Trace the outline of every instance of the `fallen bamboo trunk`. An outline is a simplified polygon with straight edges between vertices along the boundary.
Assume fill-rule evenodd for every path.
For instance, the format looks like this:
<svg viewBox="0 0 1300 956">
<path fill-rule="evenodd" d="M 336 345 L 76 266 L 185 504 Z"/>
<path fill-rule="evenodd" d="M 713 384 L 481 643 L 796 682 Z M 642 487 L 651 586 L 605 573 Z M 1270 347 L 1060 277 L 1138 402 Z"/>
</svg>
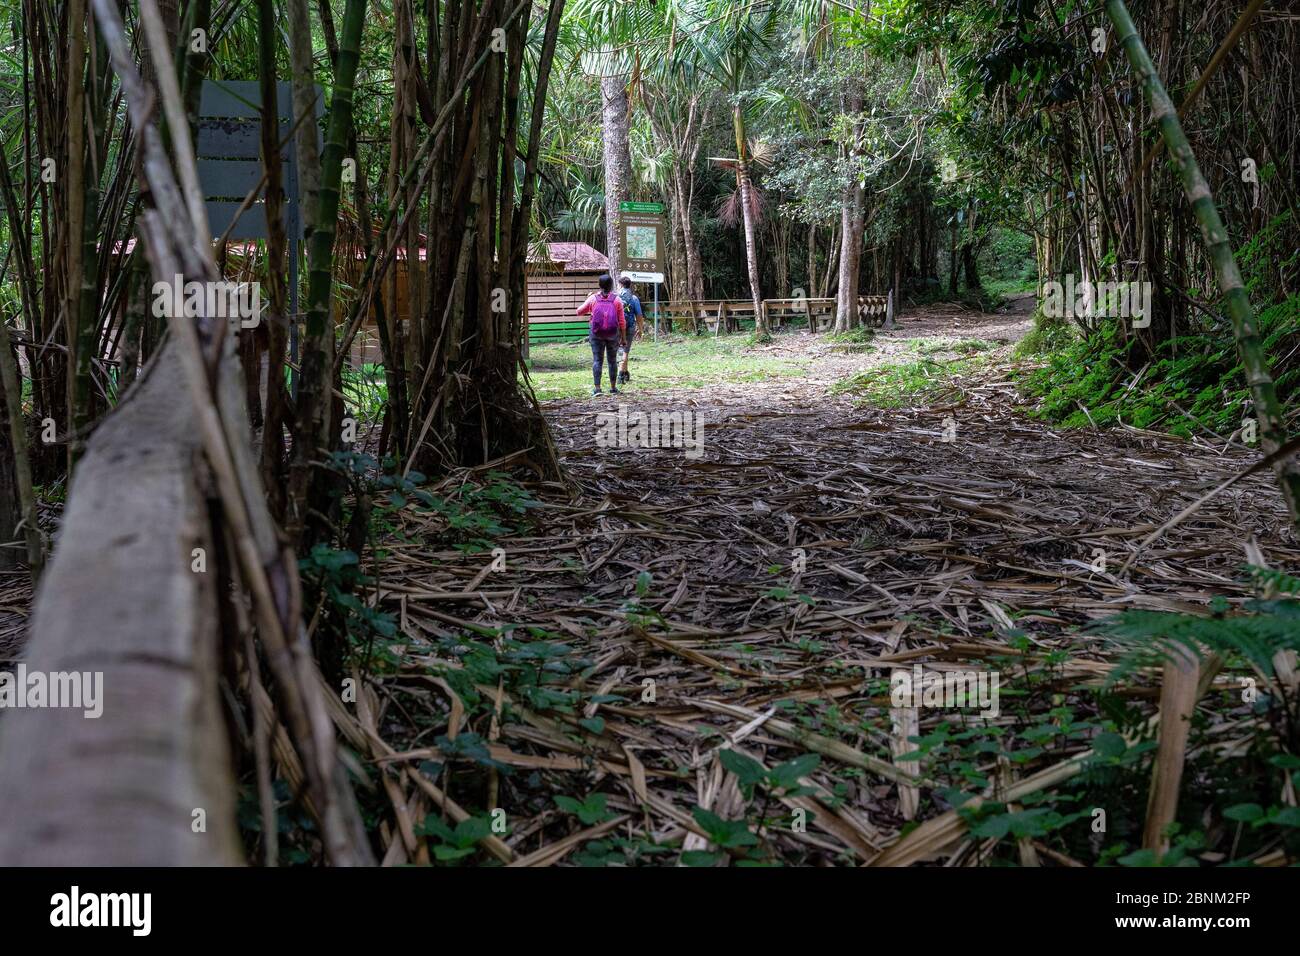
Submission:
<svg viewBox="0 0 1300 956">
<path fill-rule="evenodd" d="M 92 435 L 76 473 L 55 554 L 41 583 L 23 664 L 28 674 L 71 672 L 99 675 L 98 717 L 85 717 L 86 707 L 0 710 L 0 865 L 232 865 L 243 861 L 236 827 L 234 781 L 219 694 L 217 590 L 207 504 L 198 479 L 199 435 L 175 346 L 168 346 L 129 397 Z M 208 570 L 197 571 L 198 547 Z"/>
</svg>

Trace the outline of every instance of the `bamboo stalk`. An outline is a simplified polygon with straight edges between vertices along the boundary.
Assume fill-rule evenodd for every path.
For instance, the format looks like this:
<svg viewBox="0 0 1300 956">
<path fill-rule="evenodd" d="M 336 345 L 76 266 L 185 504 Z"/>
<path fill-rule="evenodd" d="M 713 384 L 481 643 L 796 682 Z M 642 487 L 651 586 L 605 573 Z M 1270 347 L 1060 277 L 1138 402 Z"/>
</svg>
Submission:
<svg viewBox="0 0 1300 956">
<path fill-rule="evenodd" d="M 66 78 L 67 86 L 66 100 L 68 124 L 66 170 L 62 176 L 67 206 L 67 220 L 61 237 L 66 246 L 66 274 L 63 309 L 66 336 L 70 357 L 66 381 L 68 422 L 67 461 L 69 475 L 79 454 L 80 444 L 75 438 L 87 419 L 82 409 L 89 395 L 89 359 L 80 352 L 84 337 L 82 326 L 90 320 L 82 311 L 82 287 L 85 280 L 84 237 L 88 195 L 86 187 L 84 104 L 85 100 L 84 77 L 86 69 L 86 0 L 70 0 L 68 11 L 69 40 Z M 89 211 L 93 222 L 94 210 Z"/>
<path fill-rule="evenodd" d="M 1164 665 L 1160 699 L 1158 751 L 1152 770 L 1152 778 L 1143 835 L 1143 847 L 1162 853 L 1168 849 L 1168 827 L 1175 819 L 1181 780 L 1190 732 L 1190 722 L 1199 694 L 1198 680 L 1200 671 L 1198 660 L 1185 648 L 1172 648 Z"/>
<path fill-rule="evenodd" d="M 22 414 L 21 381 L 7 323 L 0 317 L 0 386 L 3 390 L 6 405 L 23 528 L 26 542 L 29 567 L 34 589 L 43 568 L 44 550 L 38 523 L 32 479 L 31 464 Z"/>
<path fill-rule="evenodd" d="M 261 470 L 272 512 L 282 521 L 284 514 L 283 480 L 285 459 L 283 430 L 288 404 L 283 375 L 288 337 L 286 319 L 286 289 L 283 268 L 287 254 L 282 187 L 282 154 L 280 142 L 276 68 L 276 46 L 279 41 L 273 0 L 258 0 L 261 113 L 261 147 L 266 198 L 268 314 L 265 342 L 268 350 L 268 368 L 262 440 Z M 251 366 L 244 369 L 245 379 L 255 384 L 260 374 L 258 341 L 249 333 L 250 346 L 242 351 L 251 358 Z M 305 129 L 314 146 L 315 129 L 301 122 L 296 129 Z M 250 394 L 250 400 L 257 400 L 255 387 Z M 250 408 L 249 412 L 254 415 L 259 410 Z"/>
<path fill-rule="evenodd" d="M 297 411 L 288 521 L 292 537 L 301 538 L 308 524 L 305 517 L 314 506 L 312 489 L 323 487 L 317 477 L 314 465 L 328 448 L 331 404 L 330 381 L 333 373 L 331 307 L 332 270 L 343 161 L 353 121 L 353 97 L 367 0 L 348 0 L 343 20 L 329 112 L 328 130 L 321 159 L 320 182 L 308 244 L 308 284 L 302 360 L 302 377 Z"/>
<path fill-rule="evenodd" d="M 1173 106 L 1123 0 L 1107 0 L 1107 11 L 1133 68 L 1143 86 L 1201 231 L 1232 321 L 1237 350 L 1252 394 L 1261 447 L 1266 456 L 1284 446 L 1287 430 L 1249 298 L 1245 290 L 1226 229 Z M 1300 467 L 1293 457 L 1281 459 L 1273 466 L 1293 523 L 1300 530 Z"/>
</svg>

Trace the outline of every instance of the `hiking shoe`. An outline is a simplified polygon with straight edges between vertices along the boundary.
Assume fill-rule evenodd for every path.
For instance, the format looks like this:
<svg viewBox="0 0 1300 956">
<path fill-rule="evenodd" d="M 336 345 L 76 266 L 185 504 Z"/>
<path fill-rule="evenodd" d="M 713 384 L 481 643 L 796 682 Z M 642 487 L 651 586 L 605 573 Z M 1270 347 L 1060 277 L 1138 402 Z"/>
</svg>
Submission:
<svg viewBox="0 0 1300 956">
<path fill-rule="evenodd" d="M 594 387 L 592 391 L 592 396 L 598 396 L 602 394 L 602 391 L 600 387 Z"/>
<path fill-rule="evenodd" d="M 625 384 L 629 382 L 630 378 L 629 374 L 626 372 L 621 372 L 619 378 L 619 384 Z"/>
<path fill-rule="evenodd" d="M 615 386 L 611 385 L 610 394 L 620 394 L 619 389 Z"/>
</svg>

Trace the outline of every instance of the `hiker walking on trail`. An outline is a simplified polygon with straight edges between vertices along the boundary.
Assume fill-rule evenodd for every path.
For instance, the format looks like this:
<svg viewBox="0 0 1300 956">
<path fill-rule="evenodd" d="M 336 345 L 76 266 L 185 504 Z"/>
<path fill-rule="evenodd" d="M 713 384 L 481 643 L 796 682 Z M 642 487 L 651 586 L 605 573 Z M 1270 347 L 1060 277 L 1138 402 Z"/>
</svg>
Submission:
<svg viewBox="0 0 1300 956">
<path fill-rule="evenodd" d="M 617 383 L 617 354 L 619 346 L 626 343 L 626 322 L 623 302 L 613 292 L 613 279 L 608 273 L 599 277 L 600 291 L 591 294 L 588 298 L 576 311 L 576 316 L 590 315 L 590 340 L 593 358 L 593 395 L 601 394 L 602 365 L 607 362 L 612 394 L 618 394 Z"/>
<path fill-rule="evenodd" d="M 630 375 L 628 368 L 631 347 L 638 331 L 638 320 L 642 319 L 644 314 L 640 298 L 632 291 L 632 279 L 625 273 L 620 278 L 620 289 L 617 295 L 623 304 L 626 318 L 627 330 L 623 348 L 619 379 L 620 384 L 630 382 Z"/>
</svg>

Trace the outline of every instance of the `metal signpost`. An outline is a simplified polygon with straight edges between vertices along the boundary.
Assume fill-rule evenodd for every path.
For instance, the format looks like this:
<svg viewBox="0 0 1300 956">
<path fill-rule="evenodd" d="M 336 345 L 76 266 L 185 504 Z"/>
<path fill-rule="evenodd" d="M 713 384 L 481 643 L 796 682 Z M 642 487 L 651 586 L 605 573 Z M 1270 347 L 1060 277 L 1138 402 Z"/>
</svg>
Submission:
<svg viewBox="0 0 1300 956">
<path fill-rule="evenodd" d="M 268 239 L 265 198 L 259 198 L 234 220 L 245 197 L 261 180 L 263 172 L 261 156 L 261 106 L 259 81 L 204 81 L 201 92 L 196 149 L 198 172 L 211 229 L 218 237 L 230 227 L 229 239 Z M 290 341 L 290 362 L 298 363 L 298 290 L 299 246 L 306 226 L 301 213 L 295 135 L 291 83 L 278 81 L 276 97 L 281 155 L 285 229 L 289 239 Z M 315 124 L 318 146 L 322 140 L 319 121 L 324 111 L 322 89 L 316 86 Z M 292 371 L 292 390 L 296 394 L 298 375 Z"/>
<path fill-rule="evenodd" d="M 620 224 L 623 254 L 628 277 L 635 282 L 649 282 L 653 284 L 654 310 L 654 340 L 657 341 L 658 325 L 658 284 L 664 281 L 664 204 L 655 202 L 620 202 Z"/>
<path fill-rule="evenodd" d="M 653 283 L 654 319 L 654 340 L 657 341 L 658 321 L 658 284 L 664 282 L 664 276 L 662 272 L 629 272 L 624 273 L 634 282 Z"/>
</svg>

